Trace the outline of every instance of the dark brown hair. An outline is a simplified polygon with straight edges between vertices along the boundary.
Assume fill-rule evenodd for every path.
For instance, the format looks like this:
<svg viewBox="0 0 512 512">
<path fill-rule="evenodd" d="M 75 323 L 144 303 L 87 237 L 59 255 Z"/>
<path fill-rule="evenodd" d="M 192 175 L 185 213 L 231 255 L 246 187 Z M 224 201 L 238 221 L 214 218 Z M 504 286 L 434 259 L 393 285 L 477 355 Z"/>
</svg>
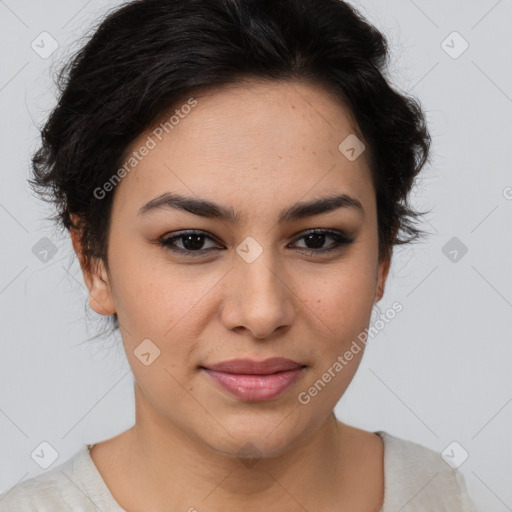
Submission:
<svg viewBox="0 0 512 512">
<path fill-rule="evenodd" d="M 126 150 L 134 140 L 183 99 L 192 96 L 195 91 L 231 84 L 246 78 L 270 80 L 303 80 L 325 86 L 350 108 L 369 151 L 377 203 L 379 256 L 391 256 L 393 245 L 413 241 L 422 233 L 414 224 L 421 212 L 413 211 L 407 200 L 415 178 L 429 158 L 430 137 L 419 101 L 396 91 L 382 75 L 389 56 L 385 37 L 350 5 L 340 0 L 135 0 L 113 10 L 95 27 L 89 40 L 61 69 L 57 78 L 58 102 L 41 130 L 42 145 L 32 157 L 33 178 L 28 182 L 40 197 L 55 204 L 58 213 L 54 218 L 66 229 L 76 228 L 80 230 L 86 265 L 100 258 L 108 270 L 107 247 L 113 192 L 98 200 L 95 193 L 122 165 Z M 117 315 L 113 315 L 114 329 L 118 327 Z M 80 221 L 74 224 L 71 215 Z"/>
</svg>

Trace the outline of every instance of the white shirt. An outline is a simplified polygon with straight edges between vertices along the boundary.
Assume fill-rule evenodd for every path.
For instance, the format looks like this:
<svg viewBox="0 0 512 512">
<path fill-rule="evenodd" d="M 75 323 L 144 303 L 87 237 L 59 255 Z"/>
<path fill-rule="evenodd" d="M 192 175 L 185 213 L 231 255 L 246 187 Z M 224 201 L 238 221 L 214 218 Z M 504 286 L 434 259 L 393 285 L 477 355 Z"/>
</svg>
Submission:
<svg viewBox="0 0 512 512">
<path fill-rule="evenodd" d="M 399 438 L 382 431 L 374 432 L 384 440 L 384 500 L 381 512 L 477 512 L 475 507 L 468 494 L 463 473 L 450 467 L 441 457 L 439 453 L 416 443 Z M 93 461 L 89 452 L 93 445 L 85 445 L 71 459 L 57 467 L 30 479 L 24 481 L 0 495 L 0 512 L 126 512 L 114 499 Z"/>
</svg>

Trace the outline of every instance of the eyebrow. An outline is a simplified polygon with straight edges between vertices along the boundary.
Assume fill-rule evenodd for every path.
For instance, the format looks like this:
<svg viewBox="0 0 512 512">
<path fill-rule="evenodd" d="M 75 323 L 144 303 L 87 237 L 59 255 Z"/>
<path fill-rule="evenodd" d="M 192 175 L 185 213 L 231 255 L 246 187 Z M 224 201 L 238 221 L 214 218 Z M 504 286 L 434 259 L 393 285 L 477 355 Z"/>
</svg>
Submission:
<svg viewBox="0 0 512 512">
<path fill-rule="evenodd" d="M 198 216 L 226 221 L 233 224 L 237 223 L 241 217 L 231 208 L 225 207 L 209 200 L 184 196 L 174 193 L 167 192 L 151 200 L 140 208 L 138 215 L 141 216 L 153 211 L 165 209 L 176 209 L 183 210 Z M 346 194 L 338 194 L 306 202 L 299 202 L 281 211 L 279 215 L 279 224 L 284 224 L 343 208 L 352 208 L 364 214 L 363 206 L 359 200 Z"/>
</svg>

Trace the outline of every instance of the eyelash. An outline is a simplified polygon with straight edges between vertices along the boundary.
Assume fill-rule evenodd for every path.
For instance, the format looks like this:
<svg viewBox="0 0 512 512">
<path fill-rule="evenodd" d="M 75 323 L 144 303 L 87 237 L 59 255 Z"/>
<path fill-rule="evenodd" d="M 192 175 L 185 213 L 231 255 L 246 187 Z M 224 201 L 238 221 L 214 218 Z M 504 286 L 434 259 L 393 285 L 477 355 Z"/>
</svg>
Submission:
<svg viewBox="0 0 512 512">
<path fill-rule="evenodd" d="M 294 241 L 296 242 L 313 234 L 326 235 L 334 239 L 336 246 L 326 249 L 305 249 L 299 248 L 300 252 L 308 256 L 320 255 L 330 253 L 343 247 L 352 244 L 354 240 L 341 231 L 337 231 L 317 229 L 312 229 Z M 174 241 L 185 237 L 189 235 L 203 235 L 213 241 L 216 241 L 204 232 L 197 230 L 186 230 L 174 236 L 160 239 L 159 243 L 163 248 L 187 257 L 197 257 L 204 256 L 206 252 L 209 252 L 216 249 L 213 248 L 194 251 L 178 248 L 173 245 Z"/>
</svg>

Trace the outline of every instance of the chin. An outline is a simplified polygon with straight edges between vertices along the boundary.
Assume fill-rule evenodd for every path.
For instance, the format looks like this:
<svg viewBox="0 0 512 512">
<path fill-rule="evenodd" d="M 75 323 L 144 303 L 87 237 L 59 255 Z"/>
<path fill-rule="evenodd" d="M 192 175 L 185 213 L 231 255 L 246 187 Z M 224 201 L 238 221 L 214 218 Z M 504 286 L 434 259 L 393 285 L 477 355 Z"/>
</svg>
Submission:
<svg viewBox="0 0 512 512">
<path fill-rule="evenodd" d="M 212 449 L 221 454 L 232 457 L 240 457 L 269 458 L 281 456 L 304 440 L 314 428 L 308 425 L 302 425 L 297 420 L 296 415 L 280 411 L 267 414 L 259 410 L 249 414 L 232 415 L 229 419 L 218 417 L 219 423 L 215 422 L 216 427 L 202 432 L 203 441 Z"/>
</svg>

